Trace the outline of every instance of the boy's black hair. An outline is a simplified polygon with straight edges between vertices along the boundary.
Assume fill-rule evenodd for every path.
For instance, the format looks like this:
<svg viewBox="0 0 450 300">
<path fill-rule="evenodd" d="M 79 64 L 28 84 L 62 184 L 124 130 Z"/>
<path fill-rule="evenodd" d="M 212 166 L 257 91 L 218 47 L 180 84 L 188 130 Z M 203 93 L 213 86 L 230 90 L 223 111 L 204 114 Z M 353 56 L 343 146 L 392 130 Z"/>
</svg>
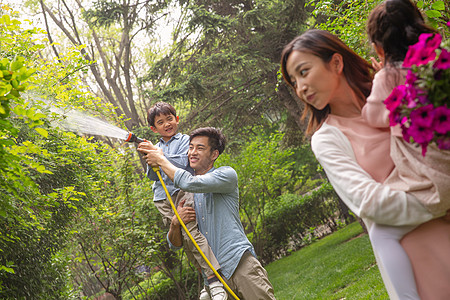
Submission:
<svg viewBox="0 0 450 300">
<path fill-rule="evenodd" d="M 156 127 L 155 126 L 155 117 L 162 114 L 164 115 L 168 115 L 172 114 L 176 117 L 177 116 L 176 111 L 173 106 L 168 103 L 164 102 L 158 102 L 152 106 L 148 111 L 147 116 L 147 120 L 150 126 Z"/>
<path fill-rule="evenodd" d="M 224 151 L 226 143 L 226 139 L 221 130 L 213 127 L 205 127 L 203 128 L 199 128 L 191 132 L 190 136 L 190 140 L 191 142 L 194 137 L 201 136 L 207 136 L 208 138 L 208 143 L 211 148 L 211 151 L 218 150 L 219 154 L 220 154 Z"/>
</svg>

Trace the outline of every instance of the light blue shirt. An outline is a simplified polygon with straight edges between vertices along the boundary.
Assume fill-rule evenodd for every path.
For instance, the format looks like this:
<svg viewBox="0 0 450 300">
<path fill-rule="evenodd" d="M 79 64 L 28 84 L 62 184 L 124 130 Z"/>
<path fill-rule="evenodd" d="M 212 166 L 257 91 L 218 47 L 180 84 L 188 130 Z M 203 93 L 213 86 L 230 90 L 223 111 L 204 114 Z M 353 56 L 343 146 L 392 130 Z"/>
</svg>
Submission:
<svg viewBox="0 0 450 300">
<path fill-rule="evenodd" d="M 185 170 L 177 169 L 174 178 L 175 186 L 185 191 L 195 193 L 194 198 L 195 208 L 198 225 L 200 231 L 206 238 L 221 267 L 222 274 L 228 279 L 232 276 L 244 252 L 248 250 L 256 257 L 253 246 L 248 239 L 245 233 L 240 219 L 239 210 L 239 200 L 238 179 L 236 171 L 232 167 L 225 166 L 215 169 L 214 167 L 205 174 L 194 176 Z M 169 242 L 171 249 L 179 249 L 174 246 Z"/>
<path fill-rule="evenodd" d="M 166 142 L 161 138 L 159 142 L 155 145 L 163 150 L 164 156 L 175 166 L 182 169 L 185 169 L 193 173 L 192 169 L 189 166 L 187 152 L 188 154 L 190 140 L 188 135 L 179 133 L 176 133 L 170 140 Z M 168 198 L 157 175 L 150 166 L 147 166 L 147 176 L 150 180 L 154 181 L 152 188 L 154 195 L 153 201 L 160 201 Z M 160 169 L 161 176 L 167 188 L 168 192 L 172 195 L 180 189 L 175 188 L 173 181 L 171 181 L 165 173 Z"/>
</svg>

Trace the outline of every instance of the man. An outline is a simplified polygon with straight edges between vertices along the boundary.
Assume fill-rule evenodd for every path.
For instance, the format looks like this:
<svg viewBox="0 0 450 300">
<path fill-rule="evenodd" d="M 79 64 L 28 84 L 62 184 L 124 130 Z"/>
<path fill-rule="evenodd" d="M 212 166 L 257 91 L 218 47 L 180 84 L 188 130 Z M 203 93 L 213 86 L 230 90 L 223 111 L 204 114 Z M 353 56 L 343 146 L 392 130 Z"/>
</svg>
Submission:
<svg viewBox="0 0 450 300">
<path fill-rule="evenodd" d="M 194 130 L 191 134 L 188 156 L 191 167 L 195 170 L 195 175 L 174 166 L 166 159 L 160 150 L 145 150 L 147 163 L 151 165 L 159 165 L 177 187 L 185 191 L 194 193 L 195 210 L 189 207 L 184 207 L 182 201 L 179 207 L 180 215 L 187 222 L 197 219 L 200 232 L 205 236 L 221 267 L 220 270 L 227 283 L 239 298 L 248 300 L 275 299 L 273 288 L 268 279 L 267 272 L 256 258 L 255 250 L 245 234 L 239 215 L 239 195 L 237 174 L 233 168 L 226 166 L 214 169 L 214 162 L 223 151 L 225 147 L 225 138 L 219 129 L 208 127 Z M 172 220 L 168 235 L 168 242 L 174 250 L 182 247 L 182 239 L 181 226 L 175 216 Z"/>
</svg>

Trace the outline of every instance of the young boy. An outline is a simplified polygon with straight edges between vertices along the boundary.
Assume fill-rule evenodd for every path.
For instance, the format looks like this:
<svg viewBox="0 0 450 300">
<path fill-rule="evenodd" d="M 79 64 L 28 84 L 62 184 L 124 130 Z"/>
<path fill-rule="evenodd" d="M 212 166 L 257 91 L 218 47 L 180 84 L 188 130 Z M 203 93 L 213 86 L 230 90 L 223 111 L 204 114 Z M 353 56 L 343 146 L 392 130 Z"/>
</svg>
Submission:
<svg viewBox="0 0 450 300">
<path fill-rule="evenodd" d="M 189 142 L 189 135 L 178 133 L 179 116 L 177 116 L 175 109 L 170 104 L 163 102 L 158 102 L 148 110 L 147 119 L 152 131 L 160 135 L 160 140 L 155 146 L 150 142 L 143 142 L 138 146 L 143 149 L 155 150 L 161 148 L 165 157 L 173 164 L 178 167 L 187 170 L 193 174 L 193 170 L 189 167 L 188 158 Z M 170 226 L 174 213 L 167 197 L 164 189 L 156 173 L 151 166 L 147 166 L 147 177 L 154 182 L 152 189 L 154 194 L 153 200 L 156 207 L 162 216 L 163 222 L 166 227 Z M 188 257 L 194 264 L 199 271 L 203 271 L 209 282 L 218 280 L 199 252 L 195 248 L 187 235 L 184 232 L 184 243 L 189 246 L 184 249 L 194 249 L 190 252 L 186 251 Z M 184 201 L 184 205 L 194 207 L 193 194 L 184 192 L 175 187 L 173 181 L 160 169 L 161 176 L 172 199 L 176 208 L 179 202 Z M 219 270 L 220 266 L 208 244 L 206 239 L 199 231 L 196 222 L 192 222 L 186 225 L 191 234 L 215 269 Z M 227 295 L 222 285 L 219 280 L 215 289 L 210 291 L 212 299 L 222 300 L 226 299 Z M 205 287 L 201 292 L 200 299 L 204 300 L 211 299 Z"/>
</svg>

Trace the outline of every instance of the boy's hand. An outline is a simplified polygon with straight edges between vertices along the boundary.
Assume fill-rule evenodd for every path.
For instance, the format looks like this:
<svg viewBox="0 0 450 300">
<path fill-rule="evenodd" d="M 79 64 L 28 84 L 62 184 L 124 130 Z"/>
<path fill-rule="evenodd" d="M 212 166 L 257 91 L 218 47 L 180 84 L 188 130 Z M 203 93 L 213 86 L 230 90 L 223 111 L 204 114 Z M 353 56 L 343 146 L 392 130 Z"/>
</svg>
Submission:
<svg viewBox="0 0 450 300">
<path fill-rule="evenodd" d="M 149 141 L 147 141 L 139 143 L 137 150 L 139 151 L 143 149 L 152 150 L 156 150 L 159 148 L 155 146 Z"/>
</svg>

